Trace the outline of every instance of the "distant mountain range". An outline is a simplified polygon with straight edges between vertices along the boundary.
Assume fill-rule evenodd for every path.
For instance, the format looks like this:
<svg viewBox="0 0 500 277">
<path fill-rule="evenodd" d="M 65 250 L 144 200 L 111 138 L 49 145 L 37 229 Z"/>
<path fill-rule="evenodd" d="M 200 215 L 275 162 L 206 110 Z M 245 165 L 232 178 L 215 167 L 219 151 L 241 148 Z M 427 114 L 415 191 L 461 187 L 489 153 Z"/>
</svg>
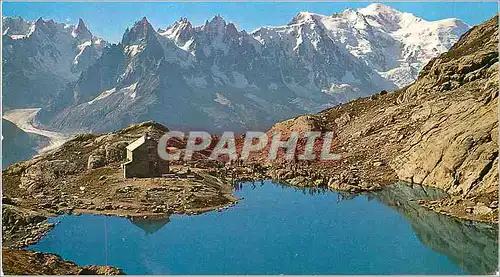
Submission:
<svg viewBox="0 0 500 277">
<path fill-rule="evenodd" d="M 81 19 L 77 26 L 57 23 L 52 20 L 46 21 L 40 18 L 35 22 L 28 22 L 21 18 L 15 18 L 3 17 L 3 46 L 2 50 L 3 60 L 3 105 L 5 109 L 24 107 L 42 107 L 48 105 L 59 89 L 69 82 L 77 80 L 81 72 L 96 61 L 100 56 L 103 49 L 107 46 L 107 42 L 92 35 Z"/>
<path fill-rule="evenodd" d="M 470 26 L 457 19 L 447 19 L 430 22 L 381 4 L 372 4 L 364 8 L 326 16 L 305 12 L 298 13 L 287 25 L 276 27 L 263 27 L 251 33 L 239 30 L 218 15 L 201 26 L 194 26 L 184 17 L 167 28 L 155 30 L 145 17 L 126 30 L 120 43 L 110 44 L 93 36 L 81 20 L 77 26 L 67 26 L 50 21 L 27 22 L 19 18 L 4 18 L 4 84 L 4 105 L 8 108 L 42 106 L 39 120 L 49 128 L 65 131 L 106 131 L 116 129 L 128 124 L 152 119 L 173 128 L 214 130 L 229 129 L 236 130 L 263 129 L 282 119 L 304 113 L 316 112 L 336 104 L 384 90 L 392 90 L 407 85 L 415 80 L 422 67 L 432 58 L 450 48 Z"/>
</svg>

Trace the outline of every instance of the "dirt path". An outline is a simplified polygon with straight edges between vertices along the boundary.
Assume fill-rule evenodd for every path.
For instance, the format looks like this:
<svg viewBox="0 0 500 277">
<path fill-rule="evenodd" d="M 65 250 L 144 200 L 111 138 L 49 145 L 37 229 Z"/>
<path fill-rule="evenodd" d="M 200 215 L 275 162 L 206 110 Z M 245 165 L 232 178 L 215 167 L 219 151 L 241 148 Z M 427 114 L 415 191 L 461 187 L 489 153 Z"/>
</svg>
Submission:
<svg viewBox="0 0 500 277">
<path fill-rule="evenodd" d="M 55 132 L 41 129 L 37 128 L 34 124 L 34 118 L 41 108 L 32 108 L 30 109 L 16 109 L 7 111 L 3 113 L 3 118 L 11 122 L 24 131 L 28 133 L 32 133 L 46 137 L 50 139 L 49 145 L 39 149 L 38 148 L 38 152 L 41 153 L 54 149 L 60 146 L 65 142 L 71 139 L 72 135 Z"/>
</svg>

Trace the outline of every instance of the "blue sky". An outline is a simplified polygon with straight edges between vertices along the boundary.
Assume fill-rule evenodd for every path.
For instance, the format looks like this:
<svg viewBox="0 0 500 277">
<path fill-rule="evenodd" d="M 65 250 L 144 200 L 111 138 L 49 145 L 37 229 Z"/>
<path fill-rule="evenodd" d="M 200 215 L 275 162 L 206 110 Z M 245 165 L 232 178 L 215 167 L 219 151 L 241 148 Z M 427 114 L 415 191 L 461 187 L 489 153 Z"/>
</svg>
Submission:
<svg viewBox="0 0 500 277">
<path fill-rule="evenodd" d="M 370 2 L 285 2 L 271 3 L 261 2 L 257 3 L 245 2 L 208 2 L 204 3 L 196 2 L 181 3 L 165 2 L 107 2 L 103 3 L 89 2 L 59 2 L 55 3 L 43 2 L 3 2 L 3 16 L 20 16 L 29 20 L 35 20 L 40 17 L 47 19 L 53 19 L 59 22 L 77 23 L 79 16 L 85 21 L 93 33 L 112 42 L 120 41 L 125 29 L 144 16 L 148 18 L 154 28 L 165 28 L 181 17 L 186 17 L 195 25 L 200 25 L 217 14 L 232 22 L 240 29 L 251 31 L 261 26 L 269 26 L 284 25 L 300 11 L 308 11 L 327 15 L 345 10 L 347 8 L 358 8 L 367 6 Z M 452 17 L 458 18 L 474 26 L 492 17 L 498 10 L 498 4 L 493 2 L 381 2 L 399 10 L 412 13 L 427 20 L 434 20 Z"/>
</svg>

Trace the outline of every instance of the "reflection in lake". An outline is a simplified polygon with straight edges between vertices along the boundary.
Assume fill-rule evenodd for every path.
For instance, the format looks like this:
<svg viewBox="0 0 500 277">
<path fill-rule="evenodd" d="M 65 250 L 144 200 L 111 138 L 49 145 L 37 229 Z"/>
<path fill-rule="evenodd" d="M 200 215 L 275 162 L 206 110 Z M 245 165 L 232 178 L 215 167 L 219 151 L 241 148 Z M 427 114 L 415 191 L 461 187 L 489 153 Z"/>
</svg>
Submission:
<svg viewBox="0 0 500 277">
<path fill-rule="evenodd" d="M 437 199 L 445 195 L 439 189 L 427 188 L 417 185 L 395 184 L 381 191 L 369 194 L 368 199 L 374 198 L 396 210 L 406 218 L 411 225 L 413 230 L 422 243 L 434 250 L 445 255 L 461 267 L 467 272 L 473 274 L 496 273 L 498 266 L 498 225 L 456 219 L 456 218 L 441 215 L 437 213 L 421 207 L 416 200 L 421 199 L 430 200 Z"/>
<path fill-rule="evenodd" d="M 166 224 L 169 222 L 169 218 L 157 218 L 153 219 L 149 218 L 142 218 L 138 217 L 136 218 L 130 218 L 130 222 L 131 222 L 142 230 L 148 235 L 153 234 L 159 230 Z"/>
<path fill-rule="evenodd" d="M 216 211 L 194 216 L 176 215 L 161 221 L 142 219 L 132 221 L 124 218 L 91 215 L 71 216 L 61 216 L 55 219 L 61 222 L 36 245 L 29 247 L 36 250 L 56 253 L 81 265 L 90 264 L 108 264 L 122 267 L 127 274 L 443 274 L 488 273 L 496 271 L 497 225 L 477 224 L 456 220 L 421 208 L 416 202 L 407 199 L 426 199 L 440 196 L 441 192 L 417 187 L 397 185 L 383 191 L 362 195 L 332 192 L 323 188 L 297 188 L 265 181 L 235 185 L 235 195 L 244 198 L 236 205 L 220 212 Z"/>
</svg>

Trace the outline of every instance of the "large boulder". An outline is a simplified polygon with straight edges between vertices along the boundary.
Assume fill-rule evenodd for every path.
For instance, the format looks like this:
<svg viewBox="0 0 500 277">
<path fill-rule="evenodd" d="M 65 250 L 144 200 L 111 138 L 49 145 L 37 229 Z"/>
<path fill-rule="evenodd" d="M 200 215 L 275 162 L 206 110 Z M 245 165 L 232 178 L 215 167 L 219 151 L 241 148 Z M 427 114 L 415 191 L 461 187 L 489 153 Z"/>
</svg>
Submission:
<svg viewBox="0 0 500 277">
<path fill-rule="evenodd" d="M 120 141 L 112 144 L 107 144 L 105 147 L 105 158 L 107 163 L 119 162 L 124 160 L 125 156 L 125 149 L 129 142 L 125 141 Z"/>
<path fill-rule="evenodd" d="M 41 161 L 34 164 L 26 168 L 26 169 L 22 174 L 20 180 L 21 181 L 19 187 L 26 190 L 31 193 L 40 189 L 46 186 L 53 184 L 59 177 L 64 176 L 71 175 L 78 171 L 78 168 L 76 164 L 67 160 L 52 160 L 50 161 Z"/>
<path fill-rule="evenodd" d="M 87 169 L 92 169 L 101 167 L 105 165 L 105 160 L 103 156 L 102 155 L 92 154 L 88 157 Z"/>
</svg>

